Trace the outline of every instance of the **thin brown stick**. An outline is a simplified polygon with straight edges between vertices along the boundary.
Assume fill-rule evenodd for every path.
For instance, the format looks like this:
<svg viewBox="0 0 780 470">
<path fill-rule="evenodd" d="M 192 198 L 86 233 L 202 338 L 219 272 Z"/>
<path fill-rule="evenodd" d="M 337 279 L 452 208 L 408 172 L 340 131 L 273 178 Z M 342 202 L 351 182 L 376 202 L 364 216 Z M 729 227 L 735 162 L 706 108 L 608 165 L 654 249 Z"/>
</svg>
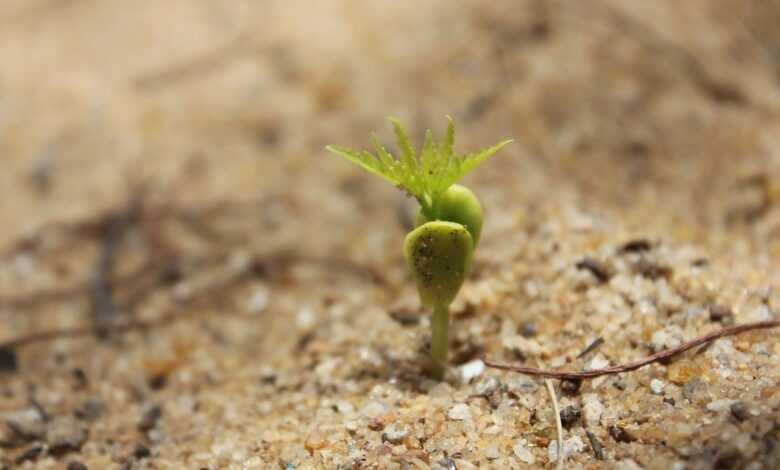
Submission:
<svg viewBox="0 0 780 470">
<path fill-rule="evenodd" d="M 663 350 L 639 360 L 625 364 L 587 371 L 577 372 L 546 370 L 538 368 L 518 365 L 496 363 L 486 359 L 482 360 L 488 367 L 516 372 L 527 375 L 565 380 L 577 380 L 592 379 L 600 376 L 624 373 L 635 370 L 652 363 L 662 361 L 689 350 L 724 337 L 736 335 L 748 331 L 762 329 L 768 329 L 780 327 L 780 320 L 772 320 L 731 326 L 711 332 L 675 347 Z"/>
</svg>

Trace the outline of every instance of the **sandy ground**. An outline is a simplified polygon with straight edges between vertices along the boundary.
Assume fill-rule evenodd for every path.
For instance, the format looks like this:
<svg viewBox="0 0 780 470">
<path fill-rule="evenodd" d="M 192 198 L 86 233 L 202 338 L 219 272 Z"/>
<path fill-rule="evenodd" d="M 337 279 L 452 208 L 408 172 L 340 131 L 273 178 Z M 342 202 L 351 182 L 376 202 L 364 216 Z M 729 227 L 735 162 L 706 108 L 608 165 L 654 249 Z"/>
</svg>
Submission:
<svg viewBox="0 0 780 470">
<path fill-rule="evenodd" d="M 389 469 L 551 468 L 558 452 L 551 402 L 541 380 L 482 368 L 481 357 L 576 370 L 622 363 L 728 324 L 776 318 L 780 309 L 780 185 L 780 3 L 727 0 L 550 2 L 542 1 L 189 1 L 5 0 L 0 8 L 0 340 L 16 343 L 0 350 L 0 468 Z M 775 330 L 730 337 L 664 364 L 583 383 L 578 388 L 555 381 L 564 416 L 566 468 L 780 468 L 780 347 Z M 409 203 L 399 191 L 324 151 L 328 143 L 364 148 L 372 131 L 391 145 L 387 115 L 402 119 L 418 141 L 427 127 L 443 133 L 448 114 L 458 125 L 457 148 L 466 152 L 512 137 L 516 142 L 466 178 L 488 211 L 473 273 L 454 306 L 451 370 L 446 383 L 431 382 L 424 371 L 430 329 L 400 255 Z M 601 346 L 580 354 L 599 337 Z M 595 269 L 577 268 L 585 258 Z"/>
</svg>

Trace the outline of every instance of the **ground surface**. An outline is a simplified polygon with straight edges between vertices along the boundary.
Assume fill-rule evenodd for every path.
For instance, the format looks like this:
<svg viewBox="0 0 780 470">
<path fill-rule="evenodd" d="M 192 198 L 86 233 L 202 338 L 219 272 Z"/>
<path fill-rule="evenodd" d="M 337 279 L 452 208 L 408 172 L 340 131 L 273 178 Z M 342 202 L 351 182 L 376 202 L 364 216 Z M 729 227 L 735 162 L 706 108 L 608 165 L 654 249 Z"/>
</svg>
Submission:
<svg viewBox="0 0 780 470">
<path fill-rule="evenodd" d="M 7 0 L 0 7 L 0 341 L 29 340 L 0 350 L 0 468 L 175 468 L 549 468 L 557 447 L 551 403 L 540 380 L 480 368 L 479 357 L 579 370 L 627 361 L 727 324 L 774 318 L 780 308 L 780 185 L 780 3 L 727 0 L 554 2 L 532 1 L 279 1 L 253 2 Z M 556 382 L 567 425 L 564 448 L 567 468 L 777 468 L 780 464 L 780 344 L 775 330 L 729 338 L 665 364 L 585 383 L 577 390 Z M 459 125 L 457 148 L 468 151 L 510 137 L 517 142 L 466 179 L 488 210 L 473 273 L 455 306 L 451 375 L 445 384 L 427 381 L 423 372 L 429 327 L 405 272 L 400 247 L 408 208 L 400 192 L 323 151 L 325 143 L 364 147 L 372 130 L 390 144 L 386 115 L 398 116 L 419 138 L 426 127 L 442 132 L 447 114 Z M 602 345 L 578 357 L 598 337 Z"/>
</svg>

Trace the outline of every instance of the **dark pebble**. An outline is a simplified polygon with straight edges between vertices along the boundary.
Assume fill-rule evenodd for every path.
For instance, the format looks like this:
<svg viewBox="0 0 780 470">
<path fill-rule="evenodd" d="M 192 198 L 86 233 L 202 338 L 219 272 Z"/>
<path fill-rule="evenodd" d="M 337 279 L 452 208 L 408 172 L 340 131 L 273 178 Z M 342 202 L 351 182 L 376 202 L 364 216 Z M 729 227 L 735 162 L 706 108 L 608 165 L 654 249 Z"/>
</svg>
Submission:
<svg viewBox="0 0 780 470">
<path fill-rule="evenodd" d="M 627 242 L 622 245 L 619 250 L 619 253 L 623 254 L 628 253 L 635 253 L 649 251 L 652 247 L 650 241 L 646 239 L 636 239 Z"/>
<path fill-rule="evenodd" d="M 674 407 L 676 404 L 674 398 L 670 397 L 665 397 L 663 400 L 663 402 L 669 405 Z"/>
<path fill-rule="evenodd" d="M 88 467 L 84 464 L 80 462 L 76 461 L 72 461 L 67 465 L 67 470 L 88 470 Z"/>
<path fill-rule="evenodd" d="M 747 405 L 743 401 L 739 401 L 732 404 L 730 408 L 731 413 L 734 418 L 739 421 L 744 421 L 750 418 L 751 416 L 750 412 Z"/>
<path fill-rule="evenodd" d="M 620 442 L 628 443 L 636 441 L 636 437 L 623 428 L 615 425 L 610 425 L 608 428 L 608 433 L 615 441 Z"/>
<path fill-rule="evenodd" d="M 600 460 L 604 460 L 605 456 L 604 457 L 603 447 L 594 434 L 590 431 L 586 431 L 586 436 L 587 436 L 593 450 L 595 457 Z"/>
<path fill-rule="evenodd" d="M 77 418 L 87 421 L 93 421 L 101 417 L 105 410 L 105 405 L 103 401 L 99 399 L 87 399 L 76 409 L 74 413 Z"/>
<path fill-rule="evenodd" d="M 579 391 L 581 386 L 582 380 L 563 380 L 560 385 L 561 391 L 564 394 L 570 396 L 576 395 Z"/>
<path fill-rule="evenodd" d="M 606 265 L 600 261 L 590 257 L 586 257 L 575 265 L 579 269 L 589 271 L 599 282 L 604 283 L 608 281 L 611 277 L 610 271 Z"/>
<path fill-rule="evenodd" d="M 7 347 L 0 347 L 0 372 L 14 372 L 18 371 L 18 361 L 16 353 L 14 349 Z"/>
<path fill-rule="evenodd" d="M 158 421 L 162 416 L 162 409 L 159 405 L 155 404 L 147 404 L 145 407 L 138 425 L 138 429 L 143 432 L 149 431 L 155 427 Z"/>
<path fill-rule="evenodd" d="M 35 444 L 26 450 L 16 458 L 16 464 L 20 465 L 25 462 L 29 461 L 33 461 L 37 459 L 44 450 L 43 446 L 40 444 Z"/>
<path fill-rule="evenodd" d="M 149 448 L 143 445 L 138 445 L 135 449 L 133 453 L 133 456 L 137 459 L 142 459 L 151 456 L 151 452 Z"/>
<path fill-rule="evenodd" d="M 528 321 L 523 323 L 520 330 L 521 335 L 526 338 L 530 338 L 535 337 L 538 333 L 537 325 L 533 322 Z"/>
<path fill-rule="evenodd" d="M 734 324 L 734 315 L 732 311 L 728 306 L 720 305 L 716 304 L 709 307 L 709 317 L 711 321 L 721 323 L 725 325 L 730 325 Z"/>
<path fill-rule="evenodd" d="M 560 411 L 560 415 L 561 421 L 563 426 L 567 429 L 571 428 L 575 424 L 580 421 L 581 415 L 581 410 L 573 406 L 569 406 Z"/>
<path fill-rule="evenodd" d="M 440 460 L 438 463 L 439 466 L 447 470 L 457 470 L 457 466 L 455 461 L 454 460 L 450 458 L 445 458 L 447 459 Z"/>
</svg>

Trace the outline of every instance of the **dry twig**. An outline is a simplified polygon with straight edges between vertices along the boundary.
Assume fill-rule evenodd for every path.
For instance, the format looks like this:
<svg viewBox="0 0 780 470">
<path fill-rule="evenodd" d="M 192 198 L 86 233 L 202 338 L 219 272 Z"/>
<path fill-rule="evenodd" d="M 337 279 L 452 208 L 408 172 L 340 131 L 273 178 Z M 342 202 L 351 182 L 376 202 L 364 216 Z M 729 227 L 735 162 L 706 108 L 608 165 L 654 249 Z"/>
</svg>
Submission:
<svg viewBox="0 0 780 470">
<path fill-rule="evenodd" d="M 484 362 L 488 367 L 516 372 L 531 376 L 542 377 L 565 380 L 577 380 L 592 379 L 600 376 L 624 373 L 635 370 L 652 363 L 662 361 L 689 350 L 724 337 L 736 335 L 747 331 L 780 327 L 780 320 L 773 320 L 730 326 L 704 335 L 672 348 L 666 349 L 636 361 L 620 365 L 580 372 L 557 371 L 519 365 L 505 364 L 498 363 L 485 359 Z"/>
</svg>

